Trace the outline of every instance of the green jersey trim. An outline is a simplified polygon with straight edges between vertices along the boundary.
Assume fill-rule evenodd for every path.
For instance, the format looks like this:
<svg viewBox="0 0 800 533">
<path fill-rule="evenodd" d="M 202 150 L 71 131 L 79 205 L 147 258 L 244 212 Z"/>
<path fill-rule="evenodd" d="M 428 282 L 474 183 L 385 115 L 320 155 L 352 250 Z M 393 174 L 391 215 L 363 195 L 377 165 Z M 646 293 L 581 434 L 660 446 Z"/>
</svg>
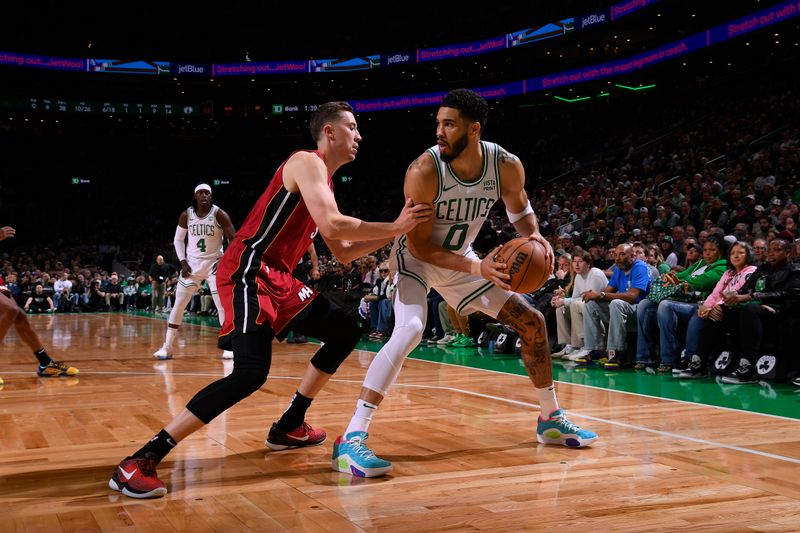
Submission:
<svg viewBox="0 0 800 533">
<path fill-rule="evenodd" d="M 396 252 L 397 259 L 398 271 L 401 274 L 416 280 L 421 284 L 426 291 L 428 290 L 427 284 L 425 282 L 419 275 L 411 271 L 406 268 L 404 256 L 402 252 L 406 247 L 406 236 L 404 235 L 399 239 L 398 248 Z"/>
<path fill-rule="evenodd" d="M 441 166 L 436 154 L 434 152 L 434 148 L 429 148 L 427 151 L 433 160 L 434 165 L 436 169 L 437 175 L 437 195 L 433 201 L 434 205 L 440 198 L 442 194 L 443 188 L 443 178 L 441 170 Z"/>
<path fill-rule="evenodd" d="M 502 192 L 501 183 L 501 177 L 499 163 L 499 155 L 500 149 L 498 145 L 495 145 L 494 156 L 494 160 L 495 174 L 497 182 L 497 196 L 499 201 L 501 198 L 501 190 Z"/>
<path fill-rule="evenodd" d="M 455 181 L 461 185 L 466 187 L 470 187 L 478 185 L 483 180 L 487 173 L 489 156 L 487 144 L 483 141 L 479 141 L 483 152 L 483 168 L 482 173 L 479 179 L 473 182 L 465 182 L 460 179 L 456 174 L 449 163 L 447 163 L 447 168 L 449 172 L 453 177 Z"/>
<path fill-rule="evenodd" d="M 470 303 L 479 297 L 490 289 L 494 286 L 493 282 L 489 281 L 468 295 L 460 302 L 456 308 L 457 313 L 460 315 L 464 308 Z"/>
</svg>

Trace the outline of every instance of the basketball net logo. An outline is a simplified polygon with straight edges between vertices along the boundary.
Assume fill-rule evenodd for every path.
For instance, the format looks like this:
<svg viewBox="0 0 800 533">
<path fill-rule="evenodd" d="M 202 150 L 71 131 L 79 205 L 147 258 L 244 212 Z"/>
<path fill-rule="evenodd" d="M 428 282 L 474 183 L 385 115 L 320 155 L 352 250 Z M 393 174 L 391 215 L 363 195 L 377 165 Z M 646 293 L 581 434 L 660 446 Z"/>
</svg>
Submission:
<svg viewBox="0 0 800 533">
<path fill-rule="evenodd" d="M 304 301 L 311 297 L 313 295 L 313 291 L 309 288 L 308 287 L 304 287 L 298 292 L 298 296 L 300 300 L 300 301 Z"/>
</svg>

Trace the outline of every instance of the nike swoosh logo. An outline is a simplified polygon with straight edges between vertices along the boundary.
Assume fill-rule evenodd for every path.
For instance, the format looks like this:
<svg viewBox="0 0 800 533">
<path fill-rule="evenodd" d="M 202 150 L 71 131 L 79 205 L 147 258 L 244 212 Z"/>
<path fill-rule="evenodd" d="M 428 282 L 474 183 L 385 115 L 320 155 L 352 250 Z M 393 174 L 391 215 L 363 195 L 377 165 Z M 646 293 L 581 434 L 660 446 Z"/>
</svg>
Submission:
<svg viewBox="0 0 800 533">
<path fill-rule="evenodd" d="M 307 441 L 309 438 L 308 434 L 303 437 L 295 437 L 287 434 L 287 436 L 297 441 Z"/>
<path fill-rule="evenodd" d="M 177 444 L 173 439 L 169 438 L 166 439 L 166 440 L 168 444 L 169 444 L 173 447 L 177 446 Z"/>
<path fill-rule="evenodd" d="M 449 187 L 443 187 L 443 191 L 445 192 L 448 191 L 453 188 L 457 186 L 458 185 L 454 184 Z"/>
<path fill-rule="evenodd" d="M 136 473 L 136 472 L 135 468 L 132 472 L 128 472 L 121 467 L 119 467 L 119 468 L 126 480 L 130 480 L 132 476 Z"/>
</svg>

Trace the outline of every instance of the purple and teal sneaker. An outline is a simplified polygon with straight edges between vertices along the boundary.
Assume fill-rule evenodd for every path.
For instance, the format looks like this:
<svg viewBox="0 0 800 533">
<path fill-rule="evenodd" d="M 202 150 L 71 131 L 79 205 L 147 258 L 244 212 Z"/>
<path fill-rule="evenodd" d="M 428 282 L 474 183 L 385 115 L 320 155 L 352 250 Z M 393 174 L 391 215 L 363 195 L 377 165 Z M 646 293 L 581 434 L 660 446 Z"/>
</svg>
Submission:
<svg viewBox="0 0 800 533">
<path fill-rule="evenodd" d="M 561 409 L 557 409 L 551 413 L 549 419 L 538 418 L 537 431 L 537 442 L 545 444 L 557 444 L 569 447 L 584 447 L 590 445 L 598 438 L 597 434 L 583 429 L 569 421 L 566 417 L 565 412 Z"/>
</svg>

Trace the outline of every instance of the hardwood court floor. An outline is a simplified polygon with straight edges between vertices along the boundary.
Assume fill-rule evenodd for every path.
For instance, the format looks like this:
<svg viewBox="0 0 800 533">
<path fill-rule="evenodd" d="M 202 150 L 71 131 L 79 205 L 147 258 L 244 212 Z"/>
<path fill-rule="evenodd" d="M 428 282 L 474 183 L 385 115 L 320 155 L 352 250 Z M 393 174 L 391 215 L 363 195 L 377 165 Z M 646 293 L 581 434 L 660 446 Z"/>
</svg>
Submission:
<svg viewBox="0 0 800 533">
<path fill-rule="evenodd" d="M 328 431 L 329 441 L 313 449 L 268 452 L 263 444 L 267 427 L 281 415 L 315 346 L 275 344 L 271 377 L 262 389 L 180 444 L 158 469 L 170 492 L 161 500 L 132 500 L 106 488 L 115 464 L 156 432 L 200 388 L 229 370 L 214 345 L 214 329 L 186 325 L 175 361 L 154 362 L 150 354 L 162 343 L 166 320 L 119 314 L 32 317 L 51 353 L 80 367 L 80 378 L 44 379 L 34 376 L 35 360 L 11 332 L 0 347 L 0 374 L 6 381 L 0 395 L 0 531 L 397 531 L 548 531 L 575 528 L 603 531 L 798 531 L 800 520 L 800 422 L 792 419 L 631 394 L 559 382 L 559 398 L 573 421 L 598 432 L 601 438 L 592 448 L 577 450 L 535 444 L 535 396 L 526 377 L 409 359 L 395 387 L 382 405 L 371 428 L 371 446 L 396 467 L 389 477 L 363 480 L 330 471 L 331 442 L 347 424 L 373 352 L 355 351 L 312 406 L 308 421 Z"/>
</svg>

